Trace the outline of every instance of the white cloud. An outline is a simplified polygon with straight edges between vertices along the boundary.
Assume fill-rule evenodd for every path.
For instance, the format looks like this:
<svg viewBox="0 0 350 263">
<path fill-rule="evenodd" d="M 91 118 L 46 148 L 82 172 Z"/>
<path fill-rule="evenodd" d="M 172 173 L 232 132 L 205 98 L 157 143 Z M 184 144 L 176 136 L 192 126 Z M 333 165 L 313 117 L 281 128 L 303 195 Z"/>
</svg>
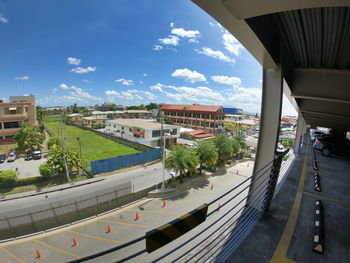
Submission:
<svg viewBox="0 0 350 263">
<path fill-rule="evenodd" d="M 76 58 L 72 57 L 68 57 L 67 59 L 67 63 L 73 65 L 79 65 L 81 63 L 81 59 Z"/>
<path fill-rule="evenodd" d="M 212 76 L 211 79 L 216 82 L 222 84 L 234 86 L 238 86 L 241 85 L 241 79 L 237 77 L 232 77 L 220 75 L 216 75 L 218 76 Z"/>
<path fill-rule="evenodd" d="M 168 25 L 172 28 L 174 27 L 174 22 L 172 22 Z"/>
<path fill-rule="evenodd" d="M 180 41 L 179 37 L 173 35 L 169 35 L 171 36 L 168 36 L 168 38 L 165 38 L 159 39 L 159 42 L 165 45 L 177 46 L 179 43 L 179 39 Z"/>
<path fill-rule="evenodd" d="M 67 85 L 63 83 L 59 85 L 59 89 L 60 88 L 64 90 L 66 90 L 70 89 L 68 85 L 67 87 Z"/>
<path fill-rule="evenodd" d="M 260 80 L 258 80 L 259 83 L 263 83 L 262 82 L 261 78 Z"/>
<path fill-rule="evenodd" d="M 0 15 L 0 22 L 4 23 L 8 23 L 8 19 L 6 18 L 1 14 Z"/>
<path fill-rule="evenodd" d="M 143 81 L 139 81 L 140 85 L 141 84 L 145 83 Z"/>
<path fill-rule="evenodd" d="M 235 61 L 234 59 L 229 57 L 225 55 L 222 51 L 216 50 L 210 49 L 212 48 L 203 47 L 202 50 L 196 50 L 198 54 L 203 54 L 210 57 L 221 60 L 222 61 L 228 62 L 230 63 L 234 63 Z"/>
<path fill-rule="evenodd" d="M 209 24 L 211 27 L 215 27 L 215 23 L 211 22 L 209 22 Z"/>
<path fill-rule="evenodd" d="M 189 38 L 189 41 L 192 42 L 197 42 L 197 38 L 201 37 L 200 36 L 200 32 L 197 30 L 186 30 L 182 28 L 173 28 L 171 31 L 171 33 L 180 37 L 185 38 Z"/>
<path fill-rule="evenodd" d="M 157 98 L 157 96 L 150 92 L 141 90 L 131 89 L 133 90 L 122 91 L 118 92 L 114 90 L 107 90 L 105 93 L 105 95 L 109 98 L 107 99 L 113 100 L 117 98 L 117 99 L 133 101 L 143 101 L 145 98 L 146 96 L 146 99 L 153 99 Z"/>
<path fill-rule="evenodd" d="M 235 37 L 234 37 L 228 32 L 226 32 L 222 37 L 224 46 L 226 50 L 227 50 L 233 54 L 237 56 L 239 56 L 241 53 L 241 49 L 243 49 L 243 47 L 238 41 Z"/>
<path fill-rule="evenodd" d="M 171 88 L 177 92 L 175 93 L 174 93 L 166 91 L 164 92 L 167 97 L 171 99 L 181 103 L 185 102 L 190 103 L 197 102 L 195 103 L 217 104 L 222 104 L 225 100 L 223 96 L 218 92 L 211 89 L 207 87 L 197 87 L 195 88 L 183 86 L 182 87 L 178 87 L 174 88 L 175 87 Z"/>
<path fill-rule="evenodd" d="M 84 79 L 82 81 L 86 83 L 91 83 L 92 81 Z"/>
<path fill-rule="evenodd" d="M 153 50 L 158 51 L 163 49 L 163 46 L 159 45 L 154 45 Z"/>
<path fill-rule="evenodd" d="M 96 71 L 96 67 L 90 67 L 90 66 L 86 68 L 78 67 L 74 68 L 70 71 L 78 74 L 85 74 L 87 73 Z"/>
<path fill-rule="evenodd" d="M 236 107 L 241 108 L 246 111 L 254 113 L 256 112 L 260 112 L 261 108 L 262 89 L 260 88 L 251 88 L 237 87 L 233 87 L 231 90 L 226 93 L 226 97 L 225 102 L 226 105 L 232 105 Z"/>
<path fill-rule="evenodd" d="M 173 72 L 171 76 L 183 79 L 186 81 L 193 83 L 197 82 L 206 81 L 206 79 L 204 75 L 196 71 L 192 71 L 186 68 L 182 69 L 177 69 Z"/>
<path fill-rule="evenodd" d="M 288 115 L 289 116 L 298 116 L 298 114 L 294 107 L 293 106 L 290 102 L 286 95 L 283 95 L 282 108 L 282 116 Z"/>
<path fill-rule="evenodd" d="M 19 76 L 21 77 L 17 77 L 14 79 L 19 80 L 28 80 L 29 78 L 29 76 Z"/>
<path fill-rule="evenodd" d="M 103 102 L 103 99 L 99 97 L 91 95 L 89 92 L 85 91 L 81 88 L 74 86 L 75 85 L 69 86 L 65 84 L 63 83 L 59 85 L 59 88 L 65 90 L 65 91 L 69 90 L 69 95 L 58 96 L 58 92 L 57 88 L 52 89 L 53 95 L 38 100 L 38 103 L 42 105 L 69 105 L 73 103 L 78 103 L 88 105 L 92 103 L 99 103 Z"/>
<path fill-rule="evenodd" d="M 165 85 L 158 83 L 157 84 L 150 87 L 151 90 L 154 91 L 163 92 L 163 87 L 165 87 Z"/>
<path fill-rule="evenodd" d="M 149 75 L 147 73 L 143 73 L 144 78 L 145 77 Z"/>
<path fill-rule="evenodd" d="M 123 85 L 127 86 L 134 85 L 133 80 L 129 80 L 122 78 L 115 80 L 115 82 L 120 83 Z"/>
</svg>

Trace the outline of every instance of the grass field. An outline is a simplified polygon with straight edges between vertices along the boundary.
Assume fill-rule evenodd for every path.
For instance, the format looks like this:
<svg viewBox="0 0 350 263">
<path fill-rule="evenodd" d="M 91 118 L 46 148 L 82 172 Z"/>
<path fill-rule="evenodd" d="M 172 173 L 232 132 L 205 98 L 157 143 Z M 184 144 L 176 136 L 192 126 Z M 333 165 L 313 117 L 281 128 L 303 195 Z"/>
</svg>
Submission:
<svg viewBox="0 0 350 263">
<path fill-rule="evenodd" d="M 129 154 L 140 152 L 139 150 L 123 145 L 119 143 L 103 137 L 98 135 L 91 131 L 84 130 L 74 126 L 65 125 L 64 131 L 65 143 L 65 147 L 77 152 L 81 151 L 80 150 L 79 143 L 77 139 L 78 136 L 80 140 L 82 153 L 88 163 L 93 160 L 98 160 Z M 45 125 L 53 134 L 58 135 L 59 123 L 58 121 L 45 121 Z"/>
</svg>

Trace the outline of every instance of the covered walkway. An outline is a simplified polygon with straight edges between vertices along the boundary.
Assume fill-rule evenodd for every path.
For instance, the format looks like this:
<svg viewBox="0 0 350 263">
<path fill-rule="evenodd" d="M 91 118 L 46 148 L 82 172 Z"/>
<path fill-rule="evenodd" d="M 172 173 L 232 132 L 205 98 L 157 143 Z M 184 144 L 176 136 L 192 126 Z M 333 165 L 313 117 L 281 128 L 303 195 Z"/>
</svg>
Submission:
<svg viewBox="0 0 350 263">
<path fill-rule="evenodd" d="M 350 168 L 350 160 L 329 157 L 325 157 L 316 152 L 316 158 L 318 162 L 321 185 L 321 193 L 314 190 L 314 179 L 311 142 L 309 141 L 302 151 L 297 157 L 290 173 L 282 187 L 275 197 L 271 205 L 270 212 L 259 221 L 252 232 L 235 252 L 225 262 L 262 262 L 280 263 L 287 262 L 307 263 L 312 262 L 349 262 L 350 254 L 349 246 L 350 242 L 350 198 L 349 194 L 350 184 L 349 172 Z M 313 251 L 314 223 L 315 204 L 316 200 L 322 200 L 324 211 L 324 233 L 325 239 L 324 254 L 320 254 Z"/>
</svg>

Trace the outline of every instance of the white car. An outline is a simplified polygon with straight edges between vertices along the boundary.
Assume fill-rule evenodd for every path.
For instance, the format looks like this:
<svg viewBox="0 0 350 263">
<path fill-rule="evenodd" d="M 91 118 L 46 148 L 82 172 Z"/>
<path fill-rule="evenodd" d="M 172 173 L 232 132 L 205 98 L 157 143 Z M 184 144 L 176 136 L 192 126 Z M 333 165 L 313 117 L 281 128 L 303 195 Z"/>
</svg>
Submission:
<svg viewBox="0 0 350 263">
<path fill-rule="evenodd" d="M 310 136 L 312 141 L 313 141 L 317 138 L 325 134 L 325 132 L 320 130 L 310 130 Z"/>
<path fill-rule="evenodd" d="M 9 162 L 11 162 L 15 161 L 16 157 L 16 153 L 12 152 L 11 151 L 8 155 L 7 160 Z"/>
</svg>

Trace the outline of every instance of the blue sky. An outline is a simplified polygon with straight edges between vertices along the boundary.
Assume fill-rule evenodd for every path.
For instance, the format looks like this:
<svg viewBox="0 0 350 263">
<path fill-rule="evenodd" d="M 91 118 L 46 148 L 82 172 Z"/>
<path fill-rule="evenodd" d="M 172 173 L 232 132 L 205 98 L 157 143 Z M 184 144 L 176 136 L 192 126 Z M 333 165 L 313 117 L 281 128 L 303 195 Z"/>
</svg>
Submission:
<svg viewBox="0 0 350 263">
<path fill-rule="evenodd" d="M 147 0 L 135 2 L 126 0 L 83 1 L 61 0 L 0 1 L 0 32 L 2 41 L 0 43 L 0 76 L 1 98 L 25 93 L 36 95 L 38 104 L 43 106 L 62 105 L 70 105 L 75 102 L 81 105 L 95 105 L 109 100 L 118 104 L 133 105 L 152 102 L 175 103 L 194 103 L 241 107 L 248 112 L 260 112 L 262 68 L 239 42 L 207 14 L 189 0 Z"/>
</svg>

